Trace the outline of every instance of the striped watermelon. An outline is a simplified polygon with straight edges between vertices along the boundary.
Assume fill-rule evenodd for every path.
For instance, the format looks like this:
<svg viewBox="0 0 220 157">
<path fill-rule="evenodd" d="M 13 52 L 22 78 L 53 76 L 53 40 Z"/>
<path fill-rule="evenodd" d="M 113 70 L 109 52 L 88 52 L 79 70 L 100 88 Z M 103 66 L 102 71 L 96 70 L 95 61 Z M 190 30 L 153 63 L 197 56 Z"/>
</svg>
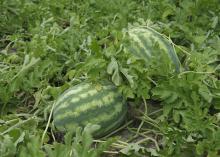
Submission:
<svg viewBox="0 0 220 157">
<path fill-rule="evenodd" d="M 127 105 L 125 104 L 121 94 L 118 91 L 115 86 L 109 83 L 102 85 L 95 85 L 91 83 L 81 83 L 69 89 L 62 94 L 58 99 L 55 104 L 53 115 L 53 120 L 54 125 L 57 129 L 61 131 L 65 131 L 69 129 L 73 129 L 79 126 L 83 127 L 87 125 L 88 123 L 101 125 L 99 129 L 94 133 L 94 136 L 99 137 L 105 135 L 118 127 L 123 121 L 126 115 L 127 111 Z"/>
<path fill-rule="evenodd" d="M 128 48 L 127 46 L 127 50 L 134 54 L 137 57 L 141 59 L 144 59 L 147 64 L 153 55 L 154 55 L 153 46 L 155 43 L 155 41 L 158 45 L 160 49 L 164 50 L 169 56 L 170 60 L 174 65 L 177 72 L 181 71 L 180 70 L 180 62 L 170 41 L 157 32 L 153 29 L 148 27 L 132 27 L 128 29 L 128 34 L 130 41 L 131 44 Z"/>
</svg>

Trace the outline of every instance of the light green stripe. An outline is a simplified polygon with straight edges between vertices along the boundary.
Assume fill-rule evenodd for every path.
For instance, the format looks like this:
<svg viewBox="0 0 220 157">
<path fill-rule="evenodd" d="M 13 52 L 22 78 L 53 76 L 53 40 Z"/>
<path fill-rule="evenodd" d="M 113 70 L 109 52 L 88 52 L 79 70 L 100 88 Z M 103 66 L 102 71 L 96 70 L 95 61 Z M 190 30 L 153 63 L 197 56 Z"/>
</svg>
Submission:
<svg viewBox="0 0 220 157">
<path fill-rule="evenodd" d="M 101 131 L 104 135 L 110 131 L 111 129 L 116 127 L 121 124 L 125 117 L 127 113 L 128 112 L 124 112 L 122 113 L 121 113 L 120 117 L 115 121 L 108 126 L 104 128 L 100 128 L 103 129 Z"/>
<path fill-rule="evenodd" d="M 88 84 L 84 84 L 86 85 L 81 85 L 75 88 L 74 87 L 65 93 L 61 95 L 56 103 L 56 105 L 57 105 L 66 99 L 70 96 L 77 93 L 82 91 L 87 88 L 91 86 Z"/>
<path fill-rule="evenodd" d="M 139 44 L 137 45 L 144 49 L 146 54 L 147 54 L 147 56 L 151 57 L 151 54 L 149 50 L 147 49 L 146 44 L 145 46 L 139 37 L 140 35 L 140 32 L 136 33 L 137 32 L 133 33 L 130 33 L 130 36 L 132 39 L 133 40 Z M 144 31 L 142 35 L 141 33 L 141 35 L 145 37 L 148 42 L 149 42 L 148 38 L 149 38 L 151 34 L 149 33 L 151 32 L 146 31 L 145 32 Z"/>
<path fill-rule="evenodd" d="M 133 28 L 128 31 L 131 36 L 135 38 L 139 38 L 138 37 L 138 35 L 142 35 L 146 37 L 146 39 L 152 38 L 157 42 L 158 42 L 159 47 L 164 50 L 168 55 L 172 61 L 175 66 L 177 73 L 178 71 L 179 73 L 181 64 L 177 55 L 174 48 L 173 47 L 170 41 L 164 37 L 156 31 L 152 29 L 148 28 L 144 28 L 136 27 L 138 28 Z M 134 36 L 136 35 L 137 37 Z M 138 39 L 134 39 L 136 40 Z"/>
<path fill-rule="evenodd" d="M 87 98 L 89 96 L 94 96 L 97 92 L 97 90 L 95 89 L 91 89 L 93 90 L 87 91 L 86 92 L 79 95 L 77 95 L 70 100 L 71 101 L 66 101 L 62 104 L 56 108 L 56 111 L 54 111 L 54 115 L 58 110 L 65 108 L 68 108 L 69 104 L 76 103 L 83 99 Z"/>
<path fill-rule="evenodd" d="M 174 48 L 169 40 L 165 38 L 156 32 L 152 30 L 148 30 L 152 32 L 154 36 L 160 39 L 159 41 L 160 43 L 159 45 L 167 52 L 170 58 L 175 66 L 176 70 L 176 72 L 179 72 L 180 70 L 180 66 L 181 64 L 177 55 Z"/>
<path fill-rule="evenodd" d="M 71 100 L 68 98 L 62 103 L 64 104 L 61 104 L 55 108 L 54 113 L 55 115 L 58 111 L 68 109 L 70 104 L 72 105 L 73 104 L 78 103 L 82 101 L 88 99 L 86 98 L 91 98 L 95 97 L 98 92 L 101 92 L 99 91 L 94 87 L 93 90 L 92 88 L 92 86 L 90 86 L 90 90 L 91 88 L 92 90 L 88 91 L 82 91 L 81 94 L 77 95 L 77 92 L 74 96 L 73 94 L 73 98 Z M 107 90 L 112 88 L 112 86 L 102 86 L 102 92 L 107 91 Z M 80 93 L 79 91 L 78 93 Z"/>
<path fill-rule="evenodd" d="M 110 104 L 115 100 L 115 96 L 117 96 L 116 93 L 110 92 L 112 93 L 110 93 L 102 98 L 98 100 L 96 99 L 92 101 L 85 104 L 79 106 L 74 109 L 74 111 L 67 111 L 65 114 L 59 115 L 55 118 L 58 120 L 61 120 L 66 118 L 67 117 L 76 117 L 81 116 L 79 115 L 83 112 L 87 112 L 85 111 L 91 110 L 95 108 L 100 108 L 104 106 L 108 106 Z"/>
<path fill-rule="evenodd" d="M 104 113 L 100 115 L 99 116 L 84 122 L 83 123 L 84 125 L 88 123 L 89 122 L 96 124 L 101 123 L 106 121 L 106 122 L 110 120 L 115 116 L 121 113 L 123 106 L 124 105 L 120 102 L 116 104 L 115 104 L 114 108 L 112 110 L 112 114 L 106 113 Z"/>
</svg>

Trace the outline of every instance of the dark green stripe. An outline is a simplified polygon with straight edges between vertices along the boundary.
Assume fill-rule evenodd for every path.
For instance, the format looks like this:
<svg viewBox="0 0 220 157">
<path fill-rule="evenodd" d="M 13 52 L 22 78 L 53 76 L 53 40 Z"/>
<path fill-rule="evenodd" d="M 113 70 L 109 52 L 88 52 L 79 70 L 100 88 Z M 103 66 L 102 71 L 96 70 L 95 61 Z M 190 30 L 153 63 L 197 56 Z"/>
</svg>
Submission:
<svg viewBox="0 0 220 157">
<path fill-rule="evenodd" d="M 176 72 L 180 72 L 180 62 L 172 46 L 171 45 L 167 45 L 170 43 L 166 43 L 165 40 L 161 40 L 165 45 L 168 50 L 168 54 L 170 58 L 175 66 L 176 70 Z"/>
<path fill-rule="evenodd" d="M 135 45 L 135 47 L 141 56 L 141 59 L 145 59 L 143 60 L 148 61 L 150 60 L 150 55 L 149 57 L 145 51 L 145 49 L 137 45 L 136 47 Z"/>
<path fill-rule="evenodd" d="M 151 54 L 154 51 L 152 50 L 152 45 L 149 45 L 150 43 L 149 41 L 147 42 L 148 39 L 146 39 L 146 37 L 142 35 L 139 36 L 139 38 L 141 42 L 147 50 L 149 50 L 150 56 L 147 54 L 150 57 L 153 55 Z M 149 37 L 148 38 L 149 38 Z M 146 53 L 146 52 L 145 52 Z"/>
<path fill-rule="evenodd" d="M 59 103 L 57 104 L 56 105 L 54 109 L 54 113 L 55 111 L 57 108 L 57 107 L 62 105 L 62 103 L 63 103 L 70 100 L 71 99 L 75 96 L 79 95 L 85 92 L 86 91 L 87 93 L 89 89 L 92 90 L 93 89 L 91 85 L 90 86 L 77 93 L 69 95 L 68 97 Z M 78 85 L 73 87 L 69 89 L 59 96 L 58 100 L 57 100 L 58 102 L 60 98 L 61 100 L 65 95 L 67 92 L 78 89 L 79 88 L 81 88 L 79 87 L 83 85 L 81 84 Z"/>
<path fill-rule="evenodd" d="M 114 105 L 118 102 L 122 101 L 122 98 L 121 97 L 117 97 L 115 100 L 107 105 L 104 106 L 100 108 L 100 107 L 95 108 L 91 110 L 86 111 L 88 112 L 81 113 L 79 117 L 70 117 L 68 116 L 62 119 L 58 120 L 55 119 L 54 123 L 56 124 L 54 125 L 63 125 L 74 122 L 75 123 L 77 123 L 81 125 L 83 124 L 83 121 L 88 120 L 88 121 L 94 119 L 92 118 L 98 116 L 96 115 L 101 115 L 103 113 L 108 112 L 112 113 L 114 108 Z"/>
<path fill-rule="evenodd" d="M 129 51 L 137 57 L 139 58 L 137 59 L 142 59 L 142 58 L 141 54 L 137 53 L 137 49 L 136 51 L 131 45 L 128 49 Z"/>
<path fill-rule="evenodd" d="M 91 87 L 91 84 L 87 83 L 81 83 L 79 84 L 74 86 L 65 91 L 61 94 L 61 98 L 62 97 L 68 92 L 72 90 L 75 90 L 82 87 L 79 86 L 84 86 L 89 85 L 88 89 L 89 88 Z"/>
<path fill-rule="evenodd" d="M 75 108 L 79 106 L 81 106 L 92 101 L 96 99 L 96 100 L 101 99 L 109 93 L 114 93 L 116 97 L 118 95 L 116 90 L 114 91 L 112 91 L 116 88 L 113 86 L 112 85 L 110 89 L 106 89 L 100 92 L 99 92 L 96 94 L 95 95 L 84 98 L 75 103 L 71 103 L 71 99 L 67 101 L 69 102 L 66 102 L 70 104 L 69 105 L 68 107 L 59 109 L 55 112 L 54 113 L 55 118 L 57 116 L 55 115 L 64 114 L 65 114 L 66 110 L 69 110 L 74 111 Z"/>
<path fill-rule="evenodd" d="M 114 121 L 118 119 L 119 118 L 115 116 L 115 118 L 114 116 L 111 120 L 107 121 L 101 121 L 100 119 L 100 125 L 104 127 L 102 128 L 104 128 L 109 125 L 110 122 L 111 124 L 111 121 Z M 127 110 L 127 104 L 124 103 L 122 108 L 121 113 L 124 113 L 125 112 L 126 114 Z M 122 114 L 117 115 L 120 117 L 121 117 Z M 108 112 L 111 113 L 113 112 Z M 109 124 L 106 124 L 107 123 Z"/>
<path fill-rule="evenodd" d="M 69 97 L 63 100 L 65 101 L 61 101 L 58 105 L 57 103 L 54 110 L 54 114 L 61 109 L 57 108 L 63 105 L 62 104 L 66 103 L 65 102 L 69 103 L 74 97 L 80 97 L 77 95 L 80 95 L 84 93 L 91 92 L 89 91 L 94 90 L 95 86 L 91 85 L 89 87 L 77 93 L 73 94 L 69 96 L 67 96 Z M 112 87 L 116 88 L 113 86 L 104 86 L 107 87 L 111 87 L 112 89 Z M 61 96 L 61 99 L 63 96 L 65 95 Z M 71 89 L 74 90 L 76 89 Z M 86 99 L 85 97 L 84 99 Z M 98 91 L 97 92 L 98 94 Z"/>
<path fill-rule="evenodd" d="M 150 29 L 148 29 L 149 31 L 153 33 L 153 35 L 160 39 L 161 42 L 165 45 L 169 52 L 168 53 L 169 56 L 174 64 L 175 64 L 176 70 L 178 73 L 180 70 L 180 63 L 179 59 L 172 46 L 169 42 L 170 41 L 165 41 L 168 39 L 166 39 L 156 32 Z"/>
<path fill-rule="evenodd" d="M 95 136 L 100 137 L 106 135 L 112 131 L 113 130 L 120 126 L 124 120 L 125 116 L 126 118 L 127 110 L 127 106 L 125 103 L 122 109 L 121 113 L 120 113 L 116 116 L 111 119 L 112 120 L 100 122 L 101 129 L 99 129 L 99 130 L 95 135 Z M 111 125 L 113 126 L 110 126 Z"/>
<path fill-rule="evenodd" d="M 145 49 L 138 45 L 140 44 L 137 42 L 136 42 L 132 44 L 132 47 L 130 47 L 132 53 L 141 59 L 145 59 L 143 60 L 148 61 L 150 58 L 145 51 Z"/>
</svg>

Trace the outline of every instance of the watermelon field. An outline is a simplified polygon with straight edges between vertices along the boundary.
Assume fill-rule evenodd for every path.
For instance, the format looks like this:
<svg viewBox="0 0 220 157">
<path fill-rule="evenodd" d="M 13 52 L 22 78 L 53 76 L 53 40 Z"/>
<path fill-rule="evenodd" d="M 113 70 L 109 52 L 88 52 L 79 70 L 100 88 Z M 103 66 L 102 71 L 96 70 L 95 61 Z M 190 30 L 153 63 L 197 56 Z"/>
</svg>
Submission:
<svg viewBox="0 0 220 157">
<path fill-rule="evenodd" d="M 215 0 L 0 0 L 0 157 L 220 157 L 220 0 Z"/>
</svg>

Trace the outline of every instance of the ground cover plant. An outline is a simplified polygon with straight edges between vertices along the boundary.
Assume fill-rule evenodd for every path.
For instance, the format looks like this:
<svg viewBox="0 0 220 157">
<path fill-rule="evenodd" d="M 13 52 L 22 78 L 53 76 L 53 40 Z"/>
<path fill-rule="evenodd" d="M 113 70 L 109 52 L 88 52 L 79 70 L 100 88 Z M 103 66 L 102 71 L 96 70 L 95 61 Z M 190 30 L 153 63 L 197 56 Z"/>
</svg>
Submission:
<svg viewBox="0 0 220 157">
<path fill-rule="evenodd" d="M 220 21 L 220 5 L 219 0 L 123 0 L 9 0 L 0 0 L 0 135 L 0 156 L 5 157 L 17 156 L 22 157 L 30 156 L 34 157 L 49 156 L 94 157 L 117 156 L 140 157 L 146 156 L 153 157 L 220 157 Z M 97 84 L 105 80 L 110 81 L 122 94 L 128 107 L 128 111 L 126 119 L 122 125 L 101 138 L 91 136 L 100 126 L 88 124 L 85 128 L 76 127 L 66 133 L 58 131 L 53 124 L 53 106 L 60 95 L 67 89 L 86 81 Z M 131 46 L 138 41 L 132 42 L 132 28 L 148 29 L 168 42 L 171 46 L 167 52 L 154 35 L 142 40 L 152 45 L 146 48 L 143 54 L 151 51 L 149 59 L 137 55 L 140 49 Z M 174 64 L 166 52 L 174 53 L 178 56 Z"/>
</svg>

